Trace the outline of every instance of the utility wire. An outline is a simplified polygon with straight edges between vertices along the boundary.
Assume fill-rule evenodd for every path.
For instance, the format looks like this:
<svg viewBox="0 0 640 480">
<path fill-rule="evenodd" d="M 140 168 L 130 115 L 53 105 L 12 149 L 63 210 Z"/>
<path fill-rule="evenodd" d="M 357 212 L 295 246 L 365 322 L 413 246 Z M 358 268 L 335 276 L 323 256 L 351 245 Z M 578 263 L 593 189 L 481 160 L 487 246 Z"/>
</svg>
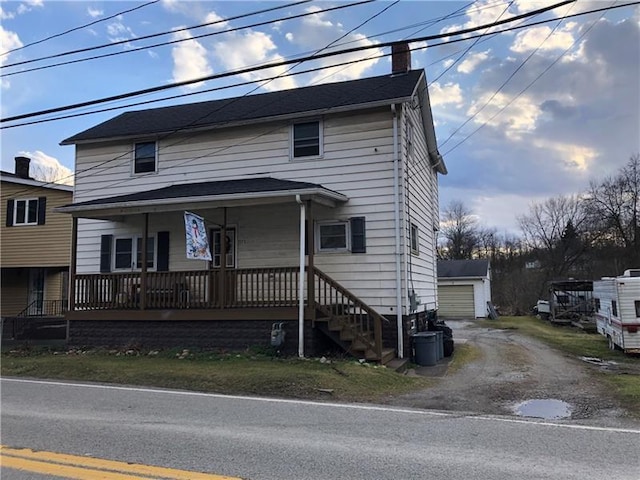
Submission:
<svg viewBox="0 0 640 480">
<path fill-rule="evenodd" d="M 266 13 L 277 10 L 291 7 L 310 2 L 312 0 L 303 0 L 296 2 L 277 6 L 244 14 L 234 16 L 188 27 L 183 27 L 178 29 L 160 32 L 139 37 L 88 47 L 46 56 L 5 65 L 4 68 L 22 65 L 65 56 L 97 50 L 148 39 L 171 34 L 178 32 L 210 26 L 230 21 Z M 151 48 L 162 44 L 152 45 L 143 48 Z M 155 1 L 150 3 L 156 3 Z M 131 50 L 136 51 L 137 49 Z"/>
<path fill-rule="evenodd" d="M 295 15 L 273 19 L 239 27 L 232 28 L 189 37 L 187 38 L 176 39 L 164 42 L 141 47 L 128 49 L 110 53 L 52 64 L 4 74 L 0 76 L 0 78 L 52 68 L 60 66 L 81 63 L 87 61 L 127 54 L 158 47 L 176 44 L 184 42 L 197 40 L 202 38 L 215 36 L 219 35 L 270 24 L 277 22 L 286 21 L 295 19 L 352 7 L 370 3 L 376 0 L 366 0 L 348 4 L 336 6 L 317 11 L 313 11 Z M 229 21 L 227 20 L 218 20 L 221 21 Z"/>
<path fill-rule="evenodd" d="M 514 77 L 529 61 L 539 50 L 542 46 L 556 31 L 567 17 L 565 14 L 558 22 L 545 38 L 542 41 L 520 64 L 506 79 L 484 104 L 470 117 L 452 132 L 440 145 L 442 147 L 451 140 L 458 131 L 459 131 L 471 121 L 479 115 L 482 110 L 489 105 L 492 101 Z M 567 13 L 568 16 L 570 10 Z"/>
<path fill-rule="evenodd" d="M 373 2 L 374 0 L 365 0 L 359 2 L 331 7 L 323 10 L 307 12 L 291 16 L 284 17 L 219 31 L 193 36 L 187 38 L 177 39 L 156 44 L 109 53 L 90 57 L 52 64 L 4 74 L 0 75 L 0 78 L 22 74 L 67 65 L 81 63 L 87 61 L 116 56 L 132 53 L 157 47 L 171 45 L 189 41 L 194 41 L 202 38 L 220 35 L 283 21 L 286 21 L 295 19 L 347 8 Z"/>
<path fill-rule="evenodd" d="M 370 21 L 379 16 L 401 1 L 397 0 L 380 11 L 373 15 L 338 38 L 316 52 L 316 54 L 330 47 Z M 114 158 L 80 171 L 76 171 L 71 175 L 57 179 L 58 181 L 67 179 L 75 175 L 99 168 L 111 168 L 104 165 L 108 164 L 128 156 L 133 152 L 133 149 Z M 164 135 L 158 141 L 165 139 L 177 133 L 211 115 L 222 108 L 228 108 L 230 104 L 226 104 L 215 110 L 211 111 L 188 124 Z M 257 89 L 273 80 L 288 74 L 294 68 L 304 62 L 301 61 L 297 64 L 292 66 L 286 71 L 274 77 L 272 77 L 265 83 L 260 84 L 240 97 L 233 99 L 232 103 L 247 96 Z M 170 167 L 171 168 L 179 167 L 203 157 L 210 156 L 214 152 L 208 152 L 197 157 L 187 159 L 187 161 Z M 190 136 L 168 145 L 161 148 L 164 149 L 183 143 L 192 136 Z M 260 134 L 241 143 L 253 140 L 272 132 L 282 127 L 278 126 L 277 128 Z M 108 185 L 106 189 L 132 180 L 131 178 Z M 238 145 L 239 144 L 235 144 L 216 150 L 216 154 Z M 257 81 L 248 81 L 243 84 L 253 84 Z M 312 70 L 321 70 L 327 67 L 318 67 Z M 308 73 L 308 71 L 289 74 L 296 75 L 300 73 Z M 219 89 L 226 88 L 231 87 L 219 87 Z M 356 63 L 354 61 L 344 63 Z M 262 82 L 262 79 L 256 82 Z"/>
<path fill-rule="evenodd" d="M 4 56 L 17 51 L 25 49 L 34 45 L 40 44 L 52 39 L 60 37 L 78 30 L 80 30 L 111 19 L 137 10 L 159 2 L 159 0 L 154 0 L 149 2 L 127 10 L 122 11 L 107 17 L 102 18 L 80 26 L 76 27 L 70 29 L 27 44 L 13 49 L 2 52 L 0 56 Z M 11 65 L 7 65 L 4 67 L 13 66 Z M 37 59 L 31 61 L 39 61 Z"/>
<path fill-rule="evenodd" d="M 435 79 L 431 81 L 431 84 L 435 83 L 460 61 L 481 39 L 483 37 L 477 37 L 475 41 L 468 46 L 458 58 L 441 72 Z M 505 8 L 502 12 L 497 18 L 496 21 L 500 20 L 502 17 L 509 9 L 513 4 L 515 0 L 512 0 Z M 485 33 L 489 34 L 488 29 Z M 494 32 L 494 36 L 496 35 Z"/>
<path fill-rule="evenodd" d="M 1 119 L 0 122 L 7 122 L 29 118 L 46 114 L 69 110 L 73 109 L 141 95 L 210 80 L 224 78 L 231 76 L 288 65 L 302 61 L 315 60 L 348 53 L 358 52 L 370 49 L 388 47 L 398 42 L 391 41 L 372 45 L 360 46 L 342 50 L 318 54 L 295 59 L 264 64 L 260 66 L 235 70 L 184 81 L 144 89 L 94 100 L 87 101 L 65 106 L 48 109 Z M 489 27 L 509 23 L 557 8 L 575 1 L 576 0 L 565 0 L 555 4 L 491 24 L 487 24 L 460 30 L 460 31 L 434 35 L 411 39 L 410 42 L 420 42 L 451 37 L 457 35 L 461 35 L 485 29 Z M 513 28 L 525 28 L 523 26 Z"/>
<path fill-rule="evenodd" d="M 1 126 L 0 130 L 64 119 L 126 108 L 189 96 L 201 94 L 233 87 L 246 85 L 252 82 L 244 82 L 222 87 L 218 87 L 210 89 L 151 100 L 88 112 L 78 113 L 36 121 Z M 463 38 L 450 40 L 445 42 L 431 44 L 425 47 L 419 47 L 411 49 L 411 51 L 423 50 L 427 48 L 433 48 L 437 47 L 484 37 L 491 37 L 498 34 L 508 32 L 519 29 L 541 25 L 548 23 L 558 21 L 555 18 L 517 26 L 485 34 L 481 34 Z M 593 13 L 621 8 L 638 4 L 638 2 L 610 7 L 606 7 L 565 16 L 565 19 L 572 18 Z M 336 66 L 349 65 L 390 56 L 390 54 L 384 54 L 355 60 L 335 65 Z M 331 68 L 331 66 L 323 66 L 323 67 L 311 69 L 300 73 L 308 73 L 327 68 Z M 432 65 L 441 61 L 460 52 L 460 50 L 429 64 Z M 344 53 L 344 51 L 334 52 L 336 56 Z M 331 76 L 331 74 L 319 80 L 320 81 Z M 2 123 L 10 119 L 1 119 Z"/>
<path fill-rule="evenodd" d="M 500 114 L 542 77 L 545 74 L 563 57 L 575 46 L 577 42 L 587 35 L 596 24 L 601 19 L 606 15 L 606 9 L 587 29 L 578 36 L 570 46 L 566 49 L 549 65 L 524 88 L 503 107 L 486 121 L 463 139 L 447 151 L 444 155 L 448 154 L 465 142 L 492 120 Z M 640 2 L 636 2 L 633 4 L 638 4 Z"/>
</svg>

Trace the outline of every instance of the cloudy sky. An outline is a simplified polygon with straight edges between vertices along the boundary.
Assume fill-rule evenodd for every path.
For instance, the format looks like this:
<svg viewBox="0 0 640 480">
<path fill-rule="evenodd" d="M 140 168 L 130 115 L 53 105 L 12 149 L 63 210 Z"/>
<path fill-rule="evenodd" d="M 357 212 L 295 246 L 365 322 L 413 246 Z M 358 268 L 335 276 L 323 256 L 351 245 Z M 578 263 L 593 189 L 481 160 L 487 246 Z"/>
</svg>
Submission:
<svg viewBox="0 0 640 480">
<path fill-rule="evenodd" d="M 564 16 L 630 3 L 615 1 L 580 1 L 501 28 L 546 20 L 552 22 L 474 39 L 452 42 L 460 37 L 412 43 L 412 67 L 426 69 L 440 150 L 450 173 L 440 179 L 441 208 L 453 200 L 463 201 L 478 217 L 483 226 L 497 228 L 499 232 L 517 232 L 516 216 L 528 211 L 529 204 L 556 195 L 583 191 L 591 180 L 598 180 L 619 170 L 632 154 L 640 152 L 640 8 L 631 6 L 569 18 Z M 349 7 L 352 2 L 230 2 L 161 0 L 151 3 L 29 0 L 0 2 L 1 117 L 5 118 L 305 55 L 324 48 L 340 49 L 456 31 L 504 19 L 558 2 L 545 1 L 377 1 Z M 44 167 L 74 170 L 74 147 L 58 145 L 61 140 L 124 111 L 114 110 L 47 122 L 6 128 L 1 131 L 2 170 L 13 171 L 13 157 L 25 154 Z M 331 57 L 298 66 L 291 73 L 323 67 L 317 71 L 294 76 L 284 76 L 261 87 L 257 92 L 386 74 L 390 69 L 387 49 L 375 48 L 341 57 Z M 202 82 L 149 95 L 12 122 L 4 122 L 6 126 L 115 107 L 127 107 L 134 103 L 185 94 L 189 96 L 153 103 L 149 107 L 243 95 L 253 90 L 255 85 L 205 91 L 283 73 L 283 68 Z M 75 50 L 104 45 L 108 47 L 36 61 L 31 61 Z M 337 63 L 359 59 L 368 60 L 346 67 L 330 68 Z M 235 19 L 231 18 L 281 6 L 273 11 Z M 139 38 L 162 32 L 170 33 L 145 40 Z M 83 61 L 99 54 L 110 56 Z"/>
</svg>

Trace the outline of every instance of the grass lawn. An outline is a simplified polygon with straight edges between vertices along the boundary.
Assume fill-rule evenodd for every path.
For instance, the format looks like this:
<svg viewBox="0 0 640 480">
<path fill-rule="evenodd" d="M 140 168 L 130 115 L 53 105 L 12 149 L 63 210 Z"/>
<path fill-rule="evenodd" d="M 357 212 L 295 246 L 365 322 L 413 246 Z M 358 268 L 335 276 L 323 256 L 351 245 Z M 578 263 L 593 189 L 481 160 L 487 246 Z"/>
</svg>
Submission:
<svg viewBox="0 0 640 480">
<path fill-rule="evenodd" d="M 200 351 L 186 352 L 173 350 L 129 353 L 101 350 L 71 351 L 34 348 L 30 350 L 15 349 L 2 354 L 1 375 L 113 383 L 182 389 L 229 394 L 270 396 L 287 398 L 330 399 L 345 401 L 373 401 L 392 395 L 429 387 L 429 378 L 404 376 L 391 369 L 349 360 L 334 361 L 323 363 L 318 359 L 278 358 L 264 354 L 221 354 Z"/>
<path fill-rule="evenodd" d="M 574 327 L 556 326 L 547 321 L 532 317 L 502 317 L 498 320 L 486 320 L 478 322 L 477 325 L 484 328 L 513 329 L 533 338 L 537 339 L 558 350 L 573 357 L 593 357 L 618 363 L 620 374 L 613 371 L 606 373 L 597 372 L 602 381 L 608 384 L 624 404 L 635 416 L 640 417 L 640 357 L 627 355 L 619 351 L 613 351 L 608 348 L 607 340 L 600 334 L 586 333 L 580 329 Z"/>
</svg>

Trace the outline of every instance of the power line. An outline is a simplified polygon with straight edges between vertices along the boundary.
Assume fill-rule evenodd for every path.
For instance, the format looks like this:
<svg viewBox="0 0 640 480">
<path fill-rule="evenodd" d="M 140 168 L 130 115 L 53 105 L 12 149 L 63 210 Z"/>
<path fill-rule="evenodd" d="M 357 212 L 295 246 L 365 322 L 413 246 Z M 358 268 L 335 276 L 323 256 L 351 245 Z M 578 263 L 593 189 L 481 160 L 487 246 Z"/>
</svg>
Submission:
<svg viewBox="0 0 640 480">
<path fill-rule="evenodd" d="M 249 81 L 226 86 L 213 88 L 209 89 L 140 102 L 88 112 L 78 113 L 36 121 L 20 123 L 18 124 L 1 126 L 0 129 L 6 129 L 60 120 L 121 109 L 189 96 L 197 95 L 253 83 L 253 81 Z M 421 50 L 471 40 L 478 38 L 491 37 L 501 33 L 509 32 L 514 30 L 536 26 L 556 21 L 555 18 L 508 28 L 489 33 L 486 33 L 429 45 L 425 47 L 413 48 L 412 51 Z M 602 8 L 565 16 L 564 19 L 572 18 L 593 13 L 625 7 L 638 4 L 638 2 L 615 6 Z M 335 65 L 336 66 L 345 66 L 374 59 L 378 59 L 390 56 L 390 54 L 384 54 L 355 60 Z M 303 72 L 291 74 L 296 75 L 302 73 L 309 73 L 324 69 L 332 68 L 332 66 L 322 66 L 322 67 L 310 69 Z M 441 61 L 460 52 L 460 50 L 429 64 L 432 65 Z M 377 44 L 369 48 L 384 46 L 384 44 Z M 259 81 L 274 79 L 278 77 L 270 77 Z M 345 53 L 343 51 L 333 53 L 339 55 Z M 322 78 L 320 81 L 330 77 L 331 75 Z M 9 121 L 2 118 L 0 121 Z"/>
<path fill-rule="evenodd" d="M 443 76 L 467 54 L 480 40 L 483 37 L 478 37 L 470 46 L 465 49 L 461 55 L 457 58 L 442 72 L 433 80 L 431 82 L 432 84 L 436 82 Z M 502 12 L 497 18 L 496 21 L 500 20 L 500 19 L 508 10 L 514 2 L 514 0 L 512 0 L 505 8 Z"/>
<path fill-rule="evenodd" d="M 134 53 L 152 48 L 176 44 L 184 42 L 197 40 L 203 38 L 219 35 L 270 24 L 281 21 L 285 21 L 328 12 L 348 8 L 372 2 L 376 0 L 365 0 L 358 2 L 332 7 L 317 11 L 308 12 L 291 16 L 284 17 L 219 31 L 208 33 L 186 38 L 172 40 L 156 44 L 109 53 L 85 58 L 67 61 L 4 74 L 0 75 L 0 78 L 53 68 L 66 65 L 81 63 L 87 61 L 117 56 L 125 54 Z"/>
<path fill-rule="evenodd" d="M 371 16 L 366 20 L 353 28 L 315 53 L 320 52 L 328 48 L 335 43 L 341 40 L 354 31 L 380 15 L 398 3 L 400 0 L 396 0 L 395 2 L 387 6 L 377 13 Z M 57 180 L 64 180 L 78 173 L 84 173 L 87 171 L 103 167 L 107 164 L 118 160 L 124 157 L 128 157 L 134 150 L 131 150 L 113 158 L 83 170 L 74 172 L 75 173 Z M 226 104 L 215 110 L 211 111 L 186 125 L 172 131 L 157 139 L 162 140 L 183 130 L 209 116 L 222 108 L 226 108 L 231 104 Z M 300 61 L 299 63 L 290 67 L 287 71 L 269 79 L 267 83 L 273 80 L 281 77 L 288 73 L 295 67 L 304 62 Z M 257 85 L 255 88 L 249 91 L 242 96 L 232 99 L 232 103 L 247 96 L 262 85 Z M 188 137 L 179 141 L 163 147 L 163 149 L 180 144 L 189 139 Z M 264 81 L 265 79 L 254 81 L 243 82 L 243 84 L 249 84 L 258 83 Z M 311 70 L 321 70 L 326 67 L 318 67 Z M 110 187 L 123 182 L 122 181 L 109 185 Z M 217 89 L 231 88 L 228 86 L 224 87 L 220 87 Z M 190 161 L 195 160 L 202 157 L 187 160 Z M 345 63 L 355 63 L 353 60 Z M 301 73 L 307 73 L 310 71 L 298 72 Z M 240 86 L 238 83 L 232 87 Z M 225 148 L 232 148 L 232 145 Z M 261 134 L 257 137 L 264 135 L 265 134 Z M 205 156 L 210 154 L 209 151 Z M 293 76 L 299 73 L 294 73 Z"/>
<path fill-rule="evenodd" d="M 398 41 L 391 41 L 372 45 L 360 46 L 342 50 L 307 56 L 301 58 L 270 63 L 252 67 L 235 70 L 184 81 L 144 89 L 94 100 L 87 101 L 65 106 L 48 109 L 1 119 L 0 122 L 9 122 L 62 111 L 128 98 L 196 83 L 238 75 L 266 69 L 288 65 L 303 61 L 316 60 L 333 56 L 363 51 L 368 49 L 389 47 Z M 530 17 L 576 1 L 577 0 L 564 0 L 559 3 L 496 22 L 460 30 L 460 31 L 421 37 L 408 40 L 412 42 L 422 42 L 465 34 Z M 525 26 L 519 26 L 512 29 L 522 28 Z"/>
<path fill-rule="evenodd" d="M 479 109 L 470 117 L 452 132 L 440 145 L 442 147 L 459 131 L 479 114 L 484 108 L 488 106 L 497 95 L 529 61 L 539 50 L 546 41 L 552 36 L 567 17 L 568 16 L 563 16 L 545 38 L 543 40 L 507 78 L 491 96 L 483 105 L 480 109 Z M 568 14 L 570 10 L 566 13 Z"/>
<path fill-rule="evenodd" d="M 130 39 L 117 41 L 99 45 L 60 53 L 14 63 L 5 65 L 4 68 L 22 65 L 65 56 L 97 50 L 148 39 L 171 34 L 178 32 L 210 26 L 230 21 L 266 13 L 277 10 L 291 7 L 310 2 L 312 0 L 302 0 L 292 3 L 278 6 L 230 17 L 188 27 L 183 27 L 178 29 L 160 32 Z M 144 48 L 151 48 L 158 45 L 152 45 Z"/>
<path fill-rule="evenodd" d="M 545 74 L 565 55 L 574 47 L 576 43 L 589 33 L 599 20 L 603 18 L 606 14 L 607 8 L 584 32 L 578 36 L 570 46 L 566 49 L 549 65 L 524 88 L 503 107 L 486 121 L 481 124 L 481 125 L 459 142 L 447 151 L 444 155 L 450 153 L 470 138 L 488 123 L 500 114 L 525 92 Z M 640 3 L 635 1 L 634 5 Z M 614 8 L 613 5 L 610 9 Z"/>
<path fill-rule="evenodd" d="M 13 49 L 2 52 L 0 56 L 4 56 L 17 51 L 25 49 L 34 45 L 40 44 L 52 39 L 60 37 L 78 30 L 80 30 L 111 19 L 137 10 L 159 2 L 159 0 L 153 0 L 149 2 L 127 10 L 122 11 L 107 17 L 102 18 L 80 26 L 76 27 L 70 29 L 27 44 Z M 13 66 L 11 65 L 7 65 L 4 67 Z M 36 59 L 31 61 L 37 61 Z"/>
</svg>

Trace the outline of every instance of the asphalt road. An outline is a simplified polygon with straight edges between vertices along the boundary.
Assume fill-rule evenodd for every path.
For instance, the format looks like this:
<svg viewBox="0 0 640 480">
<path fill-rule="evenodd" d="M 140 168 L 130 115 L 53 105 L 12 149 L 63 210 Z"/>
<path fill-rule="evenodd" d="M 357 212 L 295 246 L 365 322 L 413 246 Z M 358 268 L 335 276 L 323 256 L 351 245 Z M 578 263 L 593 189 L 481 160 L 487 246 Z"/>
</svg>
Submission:
<svg viewBox="0 0 640 480">
<path fill-rule="evenodd" d="M 574 423 L 532 421 L 508 417 L 455 414 L 370 405 L 340 404 L 213 395 L 179 391 L 3 378 L 1 382 L 2 476 L 3 480 L 55 478 L 52 474 L 38 474 L 7 467 L 8 449 L 26 448 L 37 451 L 64 453 L 97 462 L 94 458 L 259 480 L 352 479 L 445 479 L 449 480 L 552 479 L 594 479 L 638 480 L 640 476 L 640 429 L 584 426 Z M 159 478 L 149 473 L 145 478 Z M 186 473 L 183 478 L 197 478 Z"/>
</svg>

